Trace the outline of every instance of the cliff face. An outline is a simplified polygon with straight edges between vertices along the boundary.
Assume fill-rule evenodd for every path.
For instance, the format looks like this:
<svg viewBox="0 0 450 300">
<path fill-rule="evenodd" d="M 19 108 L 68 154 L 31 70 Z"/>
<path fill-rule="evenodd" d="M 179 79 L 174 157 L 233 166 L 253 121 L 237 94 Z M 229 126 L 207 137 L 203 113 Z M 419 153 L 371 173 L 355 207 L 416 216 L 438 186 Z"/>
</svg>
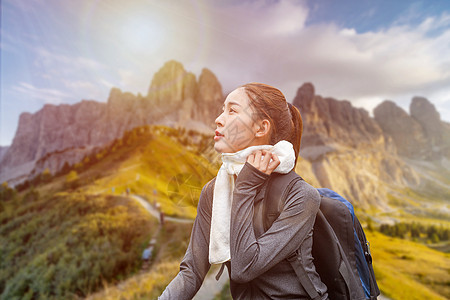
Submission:
<svg viewBox="0 0 450 300">
<path fill-rule="evenodd" d="M 367 111 L 353 107 L 349 101 L 339 101 L 332 98 L 324 98 L 314 94 L 314 86 L 310 83 L 306 83 L 299 88 L 296 96 L 292 102 L 300 110 L 304 125 L 304 130 L 302 138 L 302 148 L 327 146 L 340 145 L 356 148 L 365 147 L 369 145 L 382 148 L 386 147 L 387 143 L 383 135 L 383 132 L 376 122 L 370 117 Z"/>
<path fill-rule="evenodd" d="M 448 129 L 448 124 L 440 120 L 440 116 L 433 104 L 423 97 L 413 97 L 410 107 L 410 115 L 391 101 L 385 101 L 375 108 L 374 113 L 374 117 L 386 136 L 392 138 L 400 155 L 410 158 L 429 160 L 435 160 L 444 157 L 449 157 L 450 139 L 450 133 Z"/>
<path fill-rule="evenodd" d="M 391 190 L 422 186 L 426 176 L 421 175 L 421 167 L 413 166 L 413 160 L 430 162 L 450 157 L 450 124 L 440 121 L 439 114 L 431 103 L 424 98 L 415 97 L 411 104 L 410 115 L 391 101 L 384 102 L 375 109 L 373 118 L 363 109 L 353 107 L 349 101 L 341 101 L 316 95 L 313 84 L 305 83 L 298 90 L 293 104 L 299 108 L 304 124 L 298 172 L 317 187 L 330 187 L 362 207 L 376 206 L 382 208 L 388 208 L 387 195 Z M 113 88 L 106 103 L 85 100 L 73 105 L 47 105 L 35 114 L 25 113 L 21 115 L 18 129 L 12 145 L 7 149 L 0 164 L 0 181 L 8 180 L 12 184 L 25 180 L 30 176 L 38 175 L 47 168 L 52 172 L 60 170 L 66 162 L 73 165 L 97 147 L 102 147 L 123 135 L 125 131 L 144 125 L 160 124 L 212 133 L 215 119 L 219 113 L 224 99 L 221 86 L 215 75 L 208 69 L 203 69 L 198 79 L 194 74 L 186 71 L 180 63 L 170 60 L 155 74 L 151 82 L 148 95 L 142 97 Z"/>
<path fill-rule="evenodd" d="M 399 107 L 393 101 L 385 101 L 374 109 L 374 118 L 387 136 L 390 136 L 393 140 L 400 155 L 410 156 L 421 155 L 429 150 L 426 143 L 426 138 L 420 124 L 413 118 L 408 115 L 406 111 Z"/>
<path fill-rule="evenodd" d="M 332 98 L 326 98 L 316 95 L 312 84 L 306 83 L 299 88 L 293 103 L 300 110 L 304 124 L 304 129 L 300 154 L 303 158 L 298 167 L 299 174 L 305 172 L 308 179 L 320 186 L 334 189 L 362 207 L 377 206 L 381 208 L 388 208 L 387 195 L 392 189 L 421 186 L 423 178 L 401 157 L 416 158 L 419 153 L 428 153 L 429 148 L 421 123 L 390 101 L 385 102 L 375 109 L 375 118 L 371 118 L 367 111 L 353 107 L 348 101 L 339 101 Z M 438 126 L 435 124 L 428 130 L 438 136 Z M 436 117 L 432 112 L 424 115 Z"/>
<path fill-rule="evenodd" d="M 46 105 L 35 114 L 23 113 L 20 117 L 18 128 L 12 144 L 3 156 L 0 165 L 0 182 L 8 180 L 12 183 L 23 181 L 35 167 L 33 174 L 38 174 L 48 167 L 51 172 L 57 172 L 66 162 L 73 164 L 96 147 L 102 146 L 122 136 L 124 132 L 138 126 L 156 124 L 163 124 L 176 127 L 180 126 L 201 131 L 212 131 L 216 112 L 223 98 L 221 86 L 214 74 L 205 68 L 202 72 L 198 82 L 194 74 L 185 71 L 181 64 L 172 60 L 163 66 L 154 76 L 149 89 L 149 94 L 145 97 L 140 97 L 116 88 L 111 90 L 107 103 L 85 100 L 73 105 Z M 36 166 L 36 161 L 52 153 L 54 155 Z"/>
<path fill-rule="evenodd" d="M 9 147 L 10 146 L 0 146 L 0 161 L 1 161 L 3 157 L 6 153 Z"/>
</svg>

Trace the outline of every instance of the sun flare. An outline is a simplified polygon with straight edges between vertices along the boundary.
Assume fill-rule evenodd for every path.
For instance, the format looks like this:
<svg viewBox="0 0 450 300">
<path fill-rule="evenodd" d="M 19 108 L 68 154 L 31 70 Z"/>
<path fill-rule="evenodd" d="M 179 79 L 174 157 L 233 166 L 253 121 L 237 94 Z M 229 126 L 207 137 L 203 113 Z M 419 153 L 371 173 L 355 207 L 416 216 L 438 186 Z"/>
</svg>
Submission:
<svg viewBox="0 0 450 300">
<path fill-rule="evenodd" d="M 121 39 L 126 47 L 130 50 L 136 52 L 143 52 L 141 51 L 150 52 L 154 52 L 162 46 L 164 37 L 164 28 L 162 24 L 154 20 L 145 18 L 133 18 L 133 19 L 126 21 L 123 25 L 121 29 Z"/>
</svg>

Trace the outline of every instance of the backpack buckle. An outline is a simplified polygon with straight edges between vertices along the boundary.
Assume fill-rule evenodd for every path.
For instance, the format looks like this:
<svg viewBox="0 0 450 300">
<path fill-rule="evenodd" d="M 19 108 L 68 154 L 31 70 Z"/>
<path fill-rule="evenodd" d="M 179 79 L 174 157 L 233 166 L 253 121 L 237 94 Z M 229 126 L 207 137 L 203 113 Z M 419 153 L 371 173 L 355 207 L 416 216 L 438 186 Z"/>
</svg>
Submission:
<svg viewBox="0 0 450 300">
<path fill-rule="evenodd" d="M 370 249 L 370 245 L 369 241 L 366 241 L 367 252 L 366 250 L 364 253 L 365 257 L 367 262 L 370 264 L 372 264 L 372 258 Z"/>
<path fill-rule="evenodd" d="M 291 255 L 290 254 L 287 258 L 288 261 L 291 262 L 297 260 L 299 256 L 298 254 L 298 250 L 294 251 Z"/>
</svg>

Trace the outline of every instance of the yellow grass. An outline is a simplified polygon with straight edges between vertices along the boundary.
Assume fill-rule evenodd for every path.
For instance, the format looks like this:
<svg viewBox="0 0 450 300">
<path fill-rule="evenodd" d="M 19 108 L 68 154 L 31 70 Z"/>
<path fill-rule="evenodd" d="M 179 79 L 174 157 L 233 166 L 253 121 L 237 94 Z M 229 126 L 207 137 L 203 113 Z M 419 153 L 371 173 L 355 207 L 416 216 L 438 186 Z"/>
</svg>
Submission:
<svg viewBox="0 0 450 300">
<path fill-rule="evenodd" d="M 446 299 L 450 297 L 450 255 L 429 248 L 424 245 L 405 240 L 395 238 L 391 238 L 376 232 L 371 232 L 366 232 L 368 240 L 371 242 L 371 249 L 374 262 L 375 275 L 379 286 L 383 294 L 392 299 L 415 299 L 419 300 L 426 299 Z"/>
</svg>

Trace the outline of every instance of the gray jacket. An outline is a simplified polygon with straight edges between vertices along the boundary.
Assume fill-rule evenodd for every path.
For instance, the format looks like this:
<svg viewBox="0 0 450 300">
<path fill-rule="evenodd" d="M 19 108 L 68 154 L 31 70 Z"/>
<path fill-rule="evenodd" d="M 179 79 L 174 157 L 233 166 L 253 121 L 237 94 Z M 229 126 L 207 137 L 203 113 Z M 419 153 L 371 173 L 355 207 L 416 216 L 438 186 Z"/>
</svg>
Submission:
<svg viewBox="0 0 450 300">
<path fill-rule="evenodd" d="M 233 299 L 310 299 L 300 284 L 299 280 L 287 259 L 295 250 L 301 251 L 304 266 L 314 285 L 321 295 L 323 299 L 327 299 L 326 287 L 321 281 L 315 269 L 311 252 L 312 246 L 312 236 L 315 217 L 320 205 L 320 196 L 317 190 L 304 181 L 297 181 L 293 186 L 287 197 L 283 211 L 266 233 L 263 227 L 262 201 L 269 176 L 246 163 L 236 180 L 232 206 L 230 242 L 231 260 L 226 264 L 230 278 L 230 288 Z M 194 223 L 189 245 L 185 255 L 180 265 L 180 271 L 158 299 L 192 299 L 200 287 L 206 274 L 210 267 L 208 256 L 213 193 L 215 179 L 212 179 L 202 190 L 197 210 L 197 216 Z"/>
</svg>

